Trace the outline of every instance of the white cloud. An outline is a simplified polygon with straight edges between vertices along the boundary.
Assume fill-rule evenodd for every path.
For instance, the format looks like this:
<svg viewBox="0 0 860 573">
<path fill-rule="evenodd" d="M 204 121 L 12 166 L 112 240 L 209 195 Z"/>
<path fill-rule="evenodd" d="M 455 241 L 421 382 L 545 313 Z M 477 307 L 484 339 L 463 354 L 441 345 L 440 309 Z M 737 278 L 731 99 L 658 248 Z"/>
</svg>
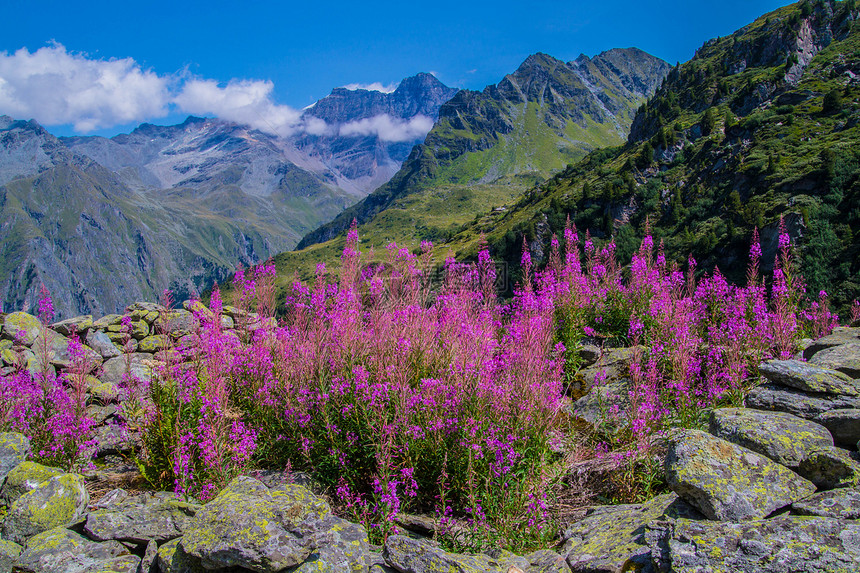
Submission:
<svg viewBox="0 0 860 573">
<path fill-rule="evenodd" d="M 375 135 L 384 141 L 393 142 L 401 142 L 417 140 L 426 136 L 433 127 L 433 119 L 422 115 L 418 115 L 408 120 L 403 120 L 383 114 L 342 125 L 339 130 L 340 136 L 360 136 Z"/>
<path fill-rule="evenodd" d="M 301 112 L 288 106 L 276 104 L 272 98 L 273 85 L 272 81 L 232 80 L 222 88 L 215 80 L 193 79 L 186 82 L 173 101 L 183 112 L 200 115 L 214 115 L 225 120 L 243 124 L 265 132 L 281 136 L 288 136 L 302 128 Z"/>
<path fill-rule="evenodd" d="M 145 70 L 133 59 L 94 59 L 84 54 L 68 52 L 63 45 L 53 44 L 30 53 L 25 47 L 13 53 L 0 52 L 0 113 L 19 119 L 34 119 L 45 125 L 71 125 L 80 133 L 159 118 L 177 110 L 188 114 L 211 116 L 246 125 L 264 132 L 284 137 L 297 133 L 333 136 L 376 136 L 387 142 L 405 142 L 423 138 L 432 129 L 433 119 L 420 115 L 407 120 L 381 115 L 337 126 L 286 105 L 277 104 L 273 98 L 274 84 L 270 81 L 234 79 L 223 85 L 211 79 L 190 77 L 184 72 L 161 76 L 150 70 Z M 391 93 L 397 85 L 369 84 L 351 84 L 345 87 L 351 90 L 363 89 Z"/>
<path fill-rule="evenodd" d="M 150 71 L 145 71 L 131 58 L 103 60 L 88 59 L 84 54 L 69 54 L 62 45 L 55 44 L 30 53 L 25 47 L 13 53 L 0 52 L 0 112 L 21 119 L 34 118 L 47 125 L 73 124 L 77 131 L 84 133 L 100 128 L 164 116 L 168 113 L 169 93 L 169 80 Z"/>
<path fill-rule="evenodd" d="M 359 90 L 378 91 L 384 93 L 391 93 L 395 91 L 399 84 L 390 84 L 384 85 L 380 82 L 374 82 L 369 84 L 352 83 L 344 86 L 344 89 L 351 90 Z"/>
</svg>

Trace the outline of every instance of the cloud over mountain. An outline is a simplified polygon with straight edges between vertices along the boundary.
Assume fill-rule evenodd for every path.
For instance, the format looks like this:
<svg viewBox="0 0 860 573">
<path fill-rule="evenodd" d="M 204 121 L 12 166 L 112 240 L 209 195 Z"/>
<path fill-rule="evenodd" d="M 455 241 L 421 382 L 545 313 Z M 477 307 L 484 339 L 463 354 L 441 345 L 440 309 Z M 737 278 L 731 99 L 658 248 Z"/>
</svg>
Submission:
<svg viewBox="0 0 860 573">
<path fill-rule="evenodd" d="M 348 90 L 359 90 L 378 91 L 384 93 L 391 93 L 395 91 L 397 87 L 397 84 L 387 84 L 385 85 L 380 82 L 374 82 L 369 84 L 353 83 L 342 86 Z"/>
<path fill-rule="evenodd" d="M 215 80 L 192 79 L 185 83 L 173 101 L 183 112 L 199 115 L 214 115 L 222 119 L 250 126 L 261 131 L 281 136 L 288 136 L 301 128 L 301 112 L 285 105 L 276 104 L 272 98 L 273 85 L 272 81 L 232 80 L 222 88 Z"/>
<path fill-rule="evenodd" d="M 0 112 L 15 117 L 34 118 L 47 125 L 72 124 L 77 131 L 84 133 L 97 129 L 165 116 L 168 112 L 171 79 L 143 69 L 131 58 L 103 60 L 91 59 L 82 54 L 69 53 L 61 44 L 41 48 L 32 53 L 23 48 L 13 53 L 0 52 Z"/>
<path fill-rule="evenodd" d="M 371 135 L 379 137 L 382 141 L 393 142 L 405 142 L 423 138 L 433 127 L 433 119 L 422 115 L 418 115 L 408 120 L 402 120 L 386 114 L 382 114 L 373 117 L 347 123 L 341 126 L 338 133 L 342 136 L 366 136 Z"/>
</svg>

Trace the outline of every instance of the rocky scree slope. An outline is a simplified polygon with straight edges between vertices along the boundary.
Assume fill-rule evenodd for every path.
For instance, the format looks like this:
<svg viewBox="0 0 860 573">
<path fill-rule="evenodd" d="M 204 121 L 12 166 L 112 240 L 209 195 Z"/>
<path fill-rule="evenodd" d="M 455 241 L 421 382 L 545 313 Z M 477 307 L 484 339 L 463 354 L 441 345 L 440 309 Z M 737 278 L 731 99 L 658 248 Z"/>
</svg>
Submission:
<svg viewBox="0 0 860 573">
<path fill-rule="evenodd" d="M 191 118 L 177 126 L 142 125 L 132 132 L 111 138 L 93 137 L 55 138 L 36 123 L 0 117 L 0 299 L 7 308 L 32 308 L 41 284 L 62 295 L 55 300 L 57 313 L 67 317 L 81 312 L 104 313 L 121 309 L 124 300 L 156 298 L 165 287 L 183 298 L 225 278 L 238 264 L 249 266 L 294 246 L 303 234 L 342 211 L 391 176 L 423 133 L 411 133 L 412 140 L 389 142 L 373 133 L 341 135 L 339 126 L 385 116 L 395 122 L 421 117 L 435 118 L 440 105 L 456 92 L 426 73 L 404 80 L 393 93 L 338 89 L 304 113 L 325 125 L 324 135 L 282 138 L 222 120 Z"/>
<path fill-rule="evenodd" d="M 663 467 L 671 492 L 640 504 L 590 507 L 563 531 L 555 547 L 521 556 L 500 550 L 474 555 L 452 554 L 426 535 L 435 528 L 432 518 L 400 515 L 394 532 L 381 547 L 370 545 L 365 528 L 332 515 L 330 506 L 287 472 L 263 471 L 234 479 L 208 503 L 180 499 L 170 492 L 131 492 L 117 488 L 104 493 L 123 465 L 116 453 L 132 454 L 137 446 L 134 433 L 125 436 L 115 423 L 122 375 L 129 363 L 134 375 L 147 381 L 168 346 L 194 347 L 198 325 L 195 313 L 208 312 L 198 303 L 187 302 L 184 310 L 169 310 L 153 303 L 134 303 L 125 310 L 133 328 L 130 340 L 121 332 L 123 315 L 75 317 L 52 325 L 47 333 L 37 318 L 20 311 L 0 317 L 4 376 L 20 368 L 35 368 L 33 346 L 40 339 L 50 340 L 49 362 L 60 371 L 69 365 L 68 336 L 73 330 L 87 342 L 87 352 L 101 364 L 89 381 L 87 414 L 97 420 L 98 466 L 82 475 L 32 462 L 27 437 L 13 433 L 0 434 L 0 503 L 7 509 L 0 523 L 0 572 L 43 573 L 123 572 L 127 573 L 333 571 L 424 573 L 439 571 L 511 573 L 662 572 L 843 572 L 860 567 L 860 390 L 860 328 L 837 328 L 831 335 L 809 342 L 794 360 L 766 361 L 760 368 L 766 383 L 753 390 L 743 408 L 716 409 L 707 430 L 679 430 L 668 437 Z M 629 400 L 631 349 L 582 349 L 586 384 L 599 369 L 607 375 L 606 382 L 578 400 L 568 414 L 589 422 L 589 414 L 604 400 Z M 227 306 L 221 322 L 226 330 L 266 328 L 264 319 Z M 131 357 L 122 356 L 118 343 L 130 344 Z"/>
<path fill-rule="evenodd" d="M 439 239 L 487 208 L 487 203 L 504 204 L 530 186 L 594 149 L 623 142 L 627 136 L 636 108 L 658 88 L 669 69 L 668 64 L 635 48 L 610 50 L 592 58 L 581 56 L 569 64 L 540 53 L 528 57 L 516 71 L 481 92 L 463 90 L 440 108 L 439 117 L 423 144 L 415 147 L 398 173 L 385 185 L 332 221 L 302 238 L 297 250 L 328 241 L 345 231 L 354 219 L 366 227 L 363 236 L 376 242 Z"/>
<path fill-rule="evenodd" d="M 860 226 L 858 206 L 858 145 L 860 137 L 860 30 L 853 2 L 798 2 L 765 15 L 729 36 L 708 41 L 690 61 L 672 69 L 659 91 L 637 112 L 627 144 L 614 149 L 597 151 L 524 196 L 507 210 L 487 213 L 449 241 L 458 258 L 475 255 L 482 232 L 500 257 L 517 264 L 524 234 L 531 244 L 533 256 L 540 257 L 554 232 L 560 236 L 568 215 L 583 234 L 587 229 L 593 237 L 615 240 L 622 260 L 637 248 L 648 220 L 655 240 L 664 240 L 668 257 L 682 262 L 692 252 L 702 271 L 717 267 L 733 281 L 742 281 L 752 228 L 761 230 L 765 261 L 772 261 L 777 247 L 779 218 L 783 217 L 794 242 L 799 244 L 803 270 L 811 294 L 826 288 L 836 306 L 843 309 L 860 294 L 857 233 Z"/>
</svg>

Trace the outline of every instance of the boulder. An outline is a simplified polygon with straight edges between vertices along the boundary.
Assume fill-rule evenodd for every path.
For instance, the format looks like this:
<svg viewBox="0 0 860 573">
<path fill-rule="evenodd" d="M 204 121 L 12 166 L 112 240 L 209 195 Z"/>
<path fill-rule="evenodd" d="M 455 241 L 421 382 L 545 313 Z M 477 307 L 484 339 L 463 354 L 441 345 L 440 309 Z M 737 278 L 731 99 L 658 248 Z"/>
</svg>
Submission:
<svg viewBox="0 0 860 573">
<path fill-rule="evenodd" d="M 51 529 L 69 524 L 80 518 L 86 511 L 89 500 L 83 477 L 76 474 L 64 474 L 49 479 L 23 495 L 12 505 L 0 528 L 3 538 L 20 543 L 25 542 L 27 538 Z"/>
<path fill-rule="evenodd" d="M 87 377 L 88 391 L 94 399 L 103 404 L 108 404 L 117 400 L 121 394 L 121 388 L 115 383 L 102 381 L 94 377 Z"/>
<path fill-rule="evenodd" d="M 123 332 L 105 332 L 106 335 L 111 342 L 124 353 L 132 353 L 137 351 L 138 345 L 138 341 L 127 334 Z"/>
<path fill-rule="evenodd" d="M 117 385 L 121 385 L 123 381 L 123 375 L 129 372 L 143 382 L 150 382 L 152 375 L 152 371 L 150 366 L 146 362 L 151 360 L 151 355 L 143 353 L 133 353 L 128 355 L 119 356 L 110 359 L 105 362 L 103 366 L 103 373 L 100 379 L 104 382 L 108 382 Z"/>
<path fill-rule="evenodd" d="M 128 549 L 118 542 L 95 543 L 74 532 L 58 527 L 36 535 L 29 540 L 15 565 L 15 571 L 22 573 L 90 573 L 100 571 L 120 571 L 134 573 L 140 560 L 129 553 Z M 125 563 L 127 568 L 122 568 Z"/>
<path fill-rule="evenodd" d="M 632 382 L 628 379 L 621 379 L 592 388 L 590 392 L 569 406 L 564 407 L 567 413 L 597 426 L 604 424 L 611 426 L 617 426 L 626 421 L 630 404 L 629 394 Z"/>
<path fill-rule="evenodd" d="M 320 571 L 366 573 L 369 544 L 367 533 L 363 526 L 329 515 L 321 520 L 313 522 L 313 529 L 317 547 L 300 566 L 295 569 L 293 573 L 315 573 Z"/>
<path fill-rule="evenodd" d="M 125 312 L 128 314 L 132 314 L 138 312 L 150 313 L 151 312 L 159 312 L 167 310 L 166 307 L 156 303 L 148 302 L 134 302 L 125 308 Z"/>
<path fill-rule="evenodd" d="M 115 345 L 105 332 L 98 330 L 90 330 L 86 336 L 86 344 L 93 349 L 105 359 L 116 357 L 121 355 L 122 353 L 121 349 Z"/>
<path fill-rule="evenodd" d="M 0 433 L 0 481 L 6 478 L 10 471 L 28 458 L 31 452 L 31 447 L 29 439 L 21 433 L 8 432 L 10 433 Z"/>
<path fill-rule="evenodd" d="M 788 469 L 748 449 L 698 430 L 675 431 L 670 437 L 665 464 L 667 483 L 672 490 L 710 519 L 725 521 L 737 521 L 764 517 L 774 511 L 810 495 L 815 492 L 815 486 Z"/>
<path fill-rule="evenodd" d="M 860 378 L 860 339 L 855 342 L 841 345 L 829 348 L 821 351 L 816 354 L 810 359 L 809 363 L 841 372 L 853 378 Z"/>
<path fill-rule="evenodd" d="M 525 556 L 526 561 L 531 566 L 522 570 L 526 573 L 570 573 L 570 569 L 565 558 L 554 551 L 548 550 L 539 550 Z M 510 570 L 506 573 L 512 573 Z"/>
<path fill-rule="evenodd" d="M 172 310 L 162 315 L 157 325 L 157 331 L 167 334 L 174 338 L 179 338 L 183 336 L 194 332 L 198 329 L 199 325 L 197 320 L 192 313 L 186 310 Z"/>
<path fill-rule="evenodd" d="M 137 573 L 158 573 L 157 568 L 158 544 L 154 541 L 150 541 L 147 545 Z"/>
<path fill-rule="evenodd" d="M 156 335 L 148 336 L 140 340 L 137 349 L 140 352 L 153 353 L 153 354 L 164 349 L 170 348 L 172 346 L 170 337 L 163 334 L 158 334 Z"/>
<path fill-rule="evenodd" d="M 854 447 L 860 439 L 860 409 L 852 408 L 838 409 L 828 411 L 818 416 L 816 420 L 830 431 L 836 443 L 845 446 Z"/>
<path fill-rule="evenodd" d="M 65 336 L 69 336 L 74 333 L 82 335 L 93 326 L 93 319 L 92 315 L 85 315 L 71 318 L 51 324 L 52 329 Z"/>
<path fill-rule="evenodd" d="M 331 512 L 327 504 L 301 486 L 287 485 L 270 490 L 262 483 L 250 477 L 239 476 L 199 511 L 182 539 L 182 546 L 185 552 L 199 559 L 206 568 L 238 566 L 260 572 L 277 571 L 302 564 L 317 548 L 315 537 L 306 522 L 321 520 Z"/>
<path fill-rule="evenodd" d="M 102 509 L 114 506 L 128 499 L 129 495 L 127 491 L 121 488 L 115 488 L 107 493 L 99 499 L 99 501 L 90 506 L 94 509 Z"/>
<path fill-rule="evenodd" d="M 814 450 L 833 445 L 833 439 L 827 428 L 813 422 L 783 412 L 767 412 L 744 408 L 723 408 L 712 411 L 709 429 L 710 433 L 718 437 L 749 449 L 789 468 L 795 468 Z"/>
<path fill-rule="evenodd" d="M 109 314 L 100 318 L 93 323 L 93 328 L 99 330 L 108 330 L 112 326 L 116 326 L 121 324 L 122 319 L 122 315 L 116 314 Z"/>
<path fill-rule="evenodd" d="M 746 406 L 754 409 L 772 411 L 785 412 L 806 419 L 813 420 L 822 413 L 830 410 L 846 408 L 860 407 L 860 397 L 835 395 L 822 393 L 808 393 L 793 389 L 777 384 L 767 384 L 754 388 L 746 398 Z"/>
<path fill-rule="evenodd" d="M 173 499 L 160 499 L 149 494 L 144 493 L 103 509 L 99 509 L 88 513 L 84 530 L 91 539 L 98 541 L 116 540 L 142 544 L 154 541 L 161 543 L 180 537 L 189 526 L 201 506 Z"/>
<path fill-rule="evenodd" d="M 179 539 L 176 539 L 163 544 L 158 547 L 156 559 L 157 568 L 160 573 L 209 573 L 209 570 L 203 567 L 198 558 L 188 554 L 184 551 Z M 223 571 L 221 568 L 216 571 Z"/>
<path fill-rule="evenodd" d="M 63 335 L 49 330 L 45 339 L 48 345 L 48 354 L 51 364 L 65 368 L 71 365 L 74 359 L 70 348 L 71 340 Z M 102 363 L 102 356 L 90 347 L 83 345 L 83 359 L 89 363 L 91 369 L 93 369 Z M 38 340 L 33 347 L 34 351 L 40 343 Z"/>
<path fill-rule="evenodd" d="M 16 340 L 29 347 L 37 340 L 42 331 L 42 323 L 38 318 L 25 312 L 14 312 L 5 315 L 3 326 L 3 337 L 13 340 Z"/>
<path fill-rule="evenodd" d="M 96 442 L 96 448 L 95 457 L 100 458 L 110 455 L 119 455 L 135 451 L 139 444 L 139 434 L 127 431 L 125 427 L 118 423 L 109 423 L 96 428 L 94 437 Z"/>
<path fill-rule="evenodd" d="M 772 519 L 729 523 L 686 520 L 655 522 L 646 527 L 645 537 L 651 550 L 654 569 L 660 573 L 782 573 L 786 572 L 801 573 L 847 572 L 860 570 L 860 523 L 822 517 L 780 516 Z"/>
<path fill-rule="evenodd" d="M 443 572 L 472 573 L 508 573 L 508 568 L 503 568 L 501 563 L 485 555 L 464 555 L 451 553 L 446 551 L 429 541 L 397 535 L 392 535 L 386 540 L 383 551 L 383 558 L 396 570 L 402 572 L 420 573 Z"/>
<path fill-rule="evenodd" d="M 860 341 L 860 328 L 852 328 L 838 327 L 829 335 L 821 338 L 815 341 L 804 349 L 804 358 L 809 360 L 821 351 L 848 343 L 852 343 Z"/>
<path fill-rule="evenodd" d="M 86 416 L 93 420 L 96 425 L 102 425 L 107 419 L 116 414 L 118 410 L 116 404 L 111 403 L 106 405 L 92 404 L 86 407 Z"/>
<path fill-rule="evenodd" d="M 857 455 L 837 447 L 828 447 L 812 453 L 797 468 L 798 473 L 822 489 L 830 489 L 842 487 L 852 487 L 860 485 L 860 464 L 857 460 Z"/>
<path fill-rule="evenodd" d="M 14 564 L 18 559 L 23 549 L 21 546 L 13 542 L 4 540 L 0 540 L 0 573 L 10 573 Z"/>
<path fill-rule="evenodd" d="M 644 526 L 655 519 L 685 517 L 702 519 L 701 514 L 673 493 L 658 496 L 645 504 L 614 506 L 604 507 L 590 514 L 564 531 L 562 538 L 564 543 L 561 552 L 573 572 L 609 572 L 620 571 L 627 562 L 644 568 L 649 563 L 650 555 L 643 536 Z"/>
<path fill-rule="evenodd" d="M 792 512 L 801 515 L 820 516 L 841 519 L 860 519 L 860 491 L 853 488 L 842 488 L 834 490 L 819 492 L 792 505 Z"/>
<path fill-rule="evenodd" d="M 771 360 L 760 365 L 759 370 L 761 374 L 770 381 L 797 389 L 806 392 L 853 396 L 860 396 L 860 383 L 840 372 L 796 360 Z"/>
<path fill-rule="evenodd" d="M 5 482 L 0 490 L 0 504 L 10 507 L 24 494 L 35 489 L 42 483 L 56 476 L 67 473 L 59 468 L 49 467 L 30 461 L 25 461 L 18 465 L 8 473 Z"/>
</svg>

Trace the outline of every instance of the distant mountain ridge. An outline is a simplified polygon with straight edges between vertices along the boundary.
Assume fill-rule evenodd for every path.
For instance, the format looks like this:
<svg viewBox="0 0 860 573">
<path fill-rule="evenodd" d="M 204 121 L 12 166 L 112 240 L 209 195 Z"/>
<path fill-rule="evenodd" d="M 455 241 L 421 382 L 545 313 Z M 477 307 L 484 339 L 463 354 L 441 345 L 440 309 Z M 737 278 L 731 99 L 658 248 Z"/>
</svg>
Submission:
<svg viewBox="0 0 860 573">
<path fill-rule="evenodd" d="M 301 249 L 333 239 L 345 231 L 353 219 L 365 225 L 380 213 L 411 196 L 418 197 L 428 189 L 449 185 L 471 187 L 504 181 L 513 183 L 499 196 L 502 201 L 545 178 L 594 149 L 622 143 L 626 138 L 636 110 L 659 86 L 672 66 L 636 48 L 611 50 L 590 58 L 584 55 L 569 64 L 542 53 L 529 56 L 515 72 L 481 91 L 462 90 L 440 108 L 438 120 L 422 144 L 414 148 L 398 173 L 386 184 L 336 218 L 305 236 L 296 248 Z M 408 231 L 419 225 L 413 221 L 386 233 L 386 238 L 403 240 L 420 238 Z M 477 214 L 468 199 L 460 212 L 468 219 Z M 430 229 L 424 238 L 436 238 L 446 229 Z M 409 208 L 420 214 L 421 207 L 410 203 Z"/>
<path fill-rule="evenodd" d="M 143 124 L 130 133 L 116 136 L 56 138 L 35 122 L 0 117 L 0 277 L 0 295 L 4 307 L 33 309 L 41 283 L 57 294 L 55 303 L 59 316 L 83 313 L 103 314 L 121 309 L 128 300 L 155 300 L 166 287 L 185 297 L 225 278 L 238 264 L 249 266 L 294 246 L 301 236 L 356 202 L 395 172 L 413 144 L 423 139 L 424 133 L 408 122 L 430 125 L 444 99 L 457 92 L 427 74 L 405 79 L 393 93 L 337 89 L 304 114 L 324 121 L 325 131 L 318 135 L 298 134 L 286 139 L 223 120 L 191 117 L 174 127 Z M 375 122 L 390 131 L 380 132 Z"/>
</svg>

